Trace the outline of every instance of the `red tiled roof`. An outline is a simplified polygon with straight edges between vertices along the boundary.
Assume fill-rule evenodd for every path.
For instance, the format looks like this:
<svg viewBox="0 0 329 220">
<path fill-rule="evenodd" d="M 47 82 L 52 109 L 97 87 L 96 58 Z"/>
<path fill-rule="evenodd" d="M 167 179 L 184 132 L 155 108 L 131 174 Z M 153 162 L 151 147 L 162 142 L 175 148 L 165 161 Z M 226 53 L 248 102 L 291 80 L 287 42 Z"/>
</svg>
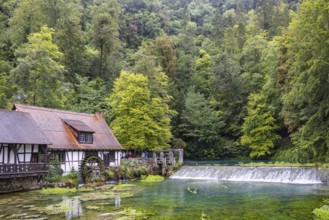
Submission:
<svg viewBox="0 0 329 220">
<path fill-rule="evenodd" d="M 48 148 L 55 149 L 68 149 L 79 150 L 83 149 L 98 150 L 121 150 L 123 149 L 110 129 L 102 116 L 68 111 L 45 108 L 30 106 L 19 104 L 15 104 L 13 110 L 30 113 L 34 120 L 50 141 L 52 143 Z M 78 120 L 82 130 L 86 130 L 93 131 L 93 144 L 80 144 L 69 128 L 65 123 L 67 123 L 75 129 L 71 124 L 76 124 Z"/>
<path fill-rule="evenodd" d="M 46 145 L 51 143 L 46 136 L 37 125 L 33 119 L 30 114 L 22 112 L 17 112 L 5 110 L 0 110 L 0 143 L 13 144 L 42 144 Z"/>
</svg>

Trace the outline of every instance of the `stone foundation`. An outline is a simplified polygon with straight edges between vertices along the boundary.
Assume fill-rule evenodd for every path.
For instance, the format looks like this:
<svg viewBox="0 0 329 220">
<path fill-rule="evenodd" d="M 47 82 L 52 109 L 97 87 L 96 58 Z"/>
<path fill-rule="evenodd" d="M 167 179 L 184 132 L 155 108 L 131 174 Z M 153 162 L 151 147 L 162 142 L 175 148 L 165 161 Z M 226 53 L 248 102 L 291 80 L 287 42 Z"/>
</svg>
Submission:
<svg viewBox="0 0 329 220">
<path fill-rule="evenodd" d="M 19 177 L 21 178 L 16 178 L 0 179 L 0 194 L 13 192 L 29 190 L 35 189 L 39 189 L 41 186 L 38 182 L 38 177 Z"/>
</svg>

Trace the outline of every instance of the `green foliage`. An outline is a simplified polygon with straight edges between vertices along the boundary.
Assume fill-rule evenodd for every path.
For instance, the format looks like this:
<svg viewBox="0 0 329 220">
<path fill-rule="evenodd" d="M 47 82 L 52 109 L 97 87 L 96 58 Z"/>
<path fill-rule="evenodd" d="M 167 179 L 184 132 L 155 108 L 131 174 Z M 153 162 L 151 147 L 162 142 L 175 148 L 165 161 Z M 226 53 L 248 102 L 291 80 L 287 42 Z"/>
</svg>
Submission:
<svg viewBox="0 0 329 220">
<path fill-rule="evenodd" d="M 62 181 L 66 184 L 64 185 L 67 186 L 71 188 L 79 186 L 78 185 L 78 171 L 75 171 L 73 168 L 68 174 L 62 177 Z"/>
<path fill-rule="evenodd" d="M 177 149 L 184 149 L 186 146 L 186 144 L 182 139 L 178 138 L 179 139 L 173 138 L 172 141 L 171 146 L 172 144 L 172 148 Z"/>
<path fill-rule="evenodd" d="M 144 175 L 145 176 L 149 175 L 152 171 L 150 166 L 146 166 L 138 162 L 133 159 L 122 159 L 121 162 L 120 167 L 112 167 L 110 168 L 105 170 L 107 180 L 128 180 L 136 178 L 140 178 Z"/>
<path fill-rule="evenodd" d="M 27 96 L 26 103 L 34 105 L 53 107 L 60 107 L 61 105 L 62 94 L 61 89 L 61 82 L 64 72 L 64 67 L 59 63 L 63 55 L 58 49 L 57 45 L 53 43 L 53 36 L 54 30 L 43 25 L 40 32 L 32 34 L 28 36 L 28 42 L 20 46 L 16 51 L 18 58 L 17 66 L 11 71 L 19 89 L 23 95 Z"/>
<path fill-rule="evenodd" d="M 316 220 L 328 220 L 329 218 L 329 210 L 328 201 L 327 199 L 323 202 L 327 203 L 319 208 L 315 208 L 313 211 L 314 216 Z"/>
<path fill-rule="evenodd" d="M 57 7 L 55 10 L 55 14 L 61 15 L 56 22 L 56 30 L 55 34 L 56 42 L 60 50 L 63 54 L 63 63 L 68 73 L 65 76 L 68 82 L 75 82 L 75 74 L 81 74 L 85 72 L 86 65 L 82 57 L 85 55 L 86 33 L 82 29 L 81 22 L 83 10 L 82 6 L 80 2 L 75 0 L 70 0 L 66 1 L 60 0 L 62 1 L 58 1 Z"/>
<path fill-rule="evenodd" d="M 306 163 L 310 161 L 312 157 L 313 153 L 311 150 L 295 147 L 291 147 L 289 148 L 282 148 L 277 151 L 273 157 L 274 160 L 279 161 L 297 163 Z"/>
<path fill-rule="evenodd" d="M 328 39 L 329 35 L 325 26 L 329 20 L 329 16 L 328 12 L 329 2 L 322 0 L 308 0 L 302 2 L 297 13 L 290 24 L 288 29 L 284 36 L 284 40 L 285 47 L 289 49 L 284 64 L 288 65 L 287 72 L 287 81 L 286 89 L 283 95 L 283 107 L 282 114 L 289 129 L 294 143 L 301 151 L 311 153 L 305 158 L 309 160 L 326 160 L 328 153 L 328 116 L 329 99 L 327 86 L 329 65 L 327 61 L 329 48 Z"/>
<path fill-rule="evenodd" d="M 10 107 L 9 104 L 11 100 L 14 89 L 13 83 L 11 78 L 5 73 L 1 73 L 0 71 L 0 92 L 1 90 L 0 97 L 0 108 L 6 109 Z M 0 60 L 0 64 L 1 66 L 1 62 Z"/>
<path fill-rule="evenodd" d="M 109 74 L 110 69 L 107 67 L 111 66 L 106 63 L 116 57 L 110 57 L 116 54 L 120 46 L 118 27 L 118 12 L 120 11 L 117 4 L 117 1 L 113 0 L 96 0 L 94 5 L 92 6 L 91 13 L 92 18 L 91 23 L 91 32 L 92 41 L 96 48 L 100 51 L 99 56 L 100 61 L 98 70 L 98 75 L 106 78 L 110 78 L 104 74 Z"/>
<path fill-rule="evenodd" d="M 171 137 L 170 126 L 170 117 L 174 112 L 170 110 L 168 105 L 162 101 L 161 97 L 156 97 L 152 98 L 148 83 L 148 78 L 140 74 L 134 74 L 122 71 L 120 77 L 116 79 L 112 93 L 108 100 L 114 119 L 111 126 L 114 133 L 122 145 L 126 149 L 136 149 L 157 150 L 167 148 Z"/>
<path fill-rule="evenodd" d="M 211 57 L 206 51 L 201 49 L 199 52 L 199 58 L 195 60 L 194 66 L 195 70 L 195 75 L 194 73 L 193 78 L 194 84 L 197 90 L 198 91 L 209 96 L 210 94 L 210 80 L 212 72 L 211 70 L 212 66 L 212 62 Z"/>
<path fill-rule="evenodd" d="M 19 46 L 22 44 L 28 42 L 27 37 L 33 33 L 39 32 L 41 27 L 47 24 L 47 16 L 45 13 L 45 8 L 47 4 L 44 0 L 23 0 L 18 2 L 17 8 L 12 12 L 13 14 L 9 21 L 10 26 L 9 31 L 10 40 L 15 46 Z"/>
<path fill-rule="evenodd" d="M 56 159 L 50 161 L 48 167 L 48 173 L 46 177 L 45 176 L 45 180 L 51 183 L 55 182 L 59 182 L 61 181 L 63 172 L 60 166 L 60 164 L 58 160 L 58 158 L 54 158 Z"/>
<path fill-rule="evenodd" d="M 77 191 L 77 189 L 75 188 L 62 188 L 57 187 L 53 188 L 45 188 L 37 192 L 44 195 L 59 195 L 63 194 L 76 193 Z"/>
<path fill-rule="evenodd" d="M 180 125 L 180 129 L 187 143 L 187 148 L 185 149 L 189 152 L 195 152 L 193 153 L 196 157 L 198 155 L 207 158 L 215 158 L 219 156 L 218 150 L 214 150 L 215 146 L 222 142 L 222 139 L 220 135 L 220 129 L 224 127 L 225 125 L 220 115 L 220 112 L 211 107 L 210 103 L 206 99 L 203 95 L 199 93 L 194 91 L 194 88 L 191 88 L 188 92 L 185 101 L 185 109 L 182 114 L 182 122 Z M 202 146 L 202 148 L 196 151 L 195 147 Z"/>
<path fill-rule="evenodd" d="M 247 99 L 253 93 L 265 94 L 267 107 L 271 106 L 271 116 L 275 118 L 281 138 L 291 137 L 294 145 L 289 148 L 279 145 L 274 149 L 269 141 L 266 145 L 277 152 L 275 158 L 298 161 L 326 161 L 328 157 L 328 96 L 327 92 L 328 70 L 328 3 L 324 0 L 304 0 L 297 9 L 297 1 L 268 0 L 244 1 L 223 0 L 181 1 L 161 0 L 157 1 L 73 0 L 46 1 L 42 0 L 2 0 L 0 4 L 0 107 L 10 109 L 13 102 L 18 101 L 28 104 L 86 112 L 103 111 L 108 122 L 112 122 L 124 146 L 128 148 L 160 149 L 168 147 L 173 132 L 176 139 L 184 139 L 187 145 L 186 157 L 197 155 L 201 158 L 246 156 L 248 149 L 238 143 L 244 133 L 242 126 L 245 117 L 249 117 Z M 122 70 L 143 74 L 147 80 L 134 88 L 144 87 L 142 92 L 127 90 L 125 94 L 132 93 L 126 109 L 121 106 L 107 106 L 115 99 L 105 101 L 105 97 L 115 97 L 113 85 Z M 199 119 L 190 119 L 194 116 L 186 103 L 186 98 L 200 100 L 197 96 L 189 97 L 189 87 L 194 87 L 196 92 L 203 95 L 204 106 L 209 106 L 217 116 L 200 108 L 204 123 Z M 209 125 L 209 131 L 205 130 L 203 123 Z"/>
<path fill-rule="evenodd" d="M 151 175 L 147 176 L 144 180 L 140 180 L 143 182 L 159 182 L 164 180 L 164 177 L 162 176 L 154 175 Z"/>
<path fill-rule="evenodd" d="M 271 106 L 266 103 L 266 97 L 261 93 L 256 94 L 252 93 L 248 99 L 248 105 L 247 109 L 249 114 L 244 118 L 244 122 L 242 127 L 243 135 L 241 138 L 241 143 L 249 146 L 252 150 L 250 154 L 251 157 L 259 157 L 271 153 L 270 149 L 274 147 L 274 143 L 279 137 L 275 132 L 277 128 L 276 121 L 273 117 L 271 113 Z"/>
<path fill-rule="evenodd" d="M 74 86 L 70 91 L 69 95 L 66 96 L 67 100 L 65 103 L 68 109 L 75 111 L 89 113 L 94 113 L 98 111 L 100 112 L 107 113 L 107 104 L 105 98 L 107 94 L 105 84 L 102 79 L 98 78 L 91 80 L 86 77 L 83 77 L 79 75 L 75 75 L 76 82 Z"/>
</svg>

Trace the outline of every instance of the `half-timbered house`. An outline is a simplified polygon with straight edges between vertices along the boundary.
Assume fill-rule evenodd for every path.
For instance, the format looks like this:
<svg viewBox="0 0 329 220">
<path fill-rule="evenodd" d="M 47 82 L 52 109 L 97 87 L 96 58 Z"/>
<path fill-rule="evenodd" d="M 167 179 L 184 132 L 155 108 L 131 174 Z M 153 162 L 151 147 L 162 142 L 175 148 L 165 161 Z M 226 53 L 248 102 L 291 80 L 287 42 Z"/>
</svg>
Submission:
<svg viewBox="0 0 329 220">
<path fill-rule="evenodd" d="M 4 110 L 0 110 L 0 193 L 5 192 L 15 191 L 32 188 L 35 188 L 40 177 L 47 174 L 47 145 L 51 143 L 46 136 L 39 128 L 29 113 Z"/>
<path fill-rule="evenodd" d="M 61 164 L 62 170 L 66 173 L 72 170 L 79 170 L 82 162 L 90 156 L 98 156 L 105 166 L 116 166 L 120 165 L 121 151 L 123 149 L 110 129 L 104 119 L 101 113 L 89 114 L 60 110 L 45 108 L 30 106 L 19 104 L 15 104 L 13 108 L 14 111 L 29 113 L 38 126 L 47 137 L 51 143 L 48 146 L 49 156 L 51 160 L 57 158 Z"/>
</svg>

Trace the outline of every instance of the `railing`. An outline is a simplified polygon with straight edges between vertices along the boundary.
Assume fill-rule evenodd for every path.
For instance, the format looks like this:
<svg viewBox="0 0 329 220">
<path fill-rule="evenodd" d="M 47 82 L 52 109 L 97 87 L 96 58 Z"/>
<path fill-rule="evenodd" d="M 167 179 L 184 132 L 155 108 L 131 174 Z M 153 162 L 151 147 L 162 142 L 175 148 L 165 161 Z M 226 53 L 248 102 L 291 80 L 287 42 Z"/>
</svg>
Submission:
<svg viewBox="0 0 329 220">
<path fill-rule="evenodd" d="M 44 163 L 27 163 L 25 164 L 10 164 L 0 165 L 0 175 L 17 174 L 30 173 L 34 173 L 43 172 L 47 171 L 46 166 Z"/>
</svg>

